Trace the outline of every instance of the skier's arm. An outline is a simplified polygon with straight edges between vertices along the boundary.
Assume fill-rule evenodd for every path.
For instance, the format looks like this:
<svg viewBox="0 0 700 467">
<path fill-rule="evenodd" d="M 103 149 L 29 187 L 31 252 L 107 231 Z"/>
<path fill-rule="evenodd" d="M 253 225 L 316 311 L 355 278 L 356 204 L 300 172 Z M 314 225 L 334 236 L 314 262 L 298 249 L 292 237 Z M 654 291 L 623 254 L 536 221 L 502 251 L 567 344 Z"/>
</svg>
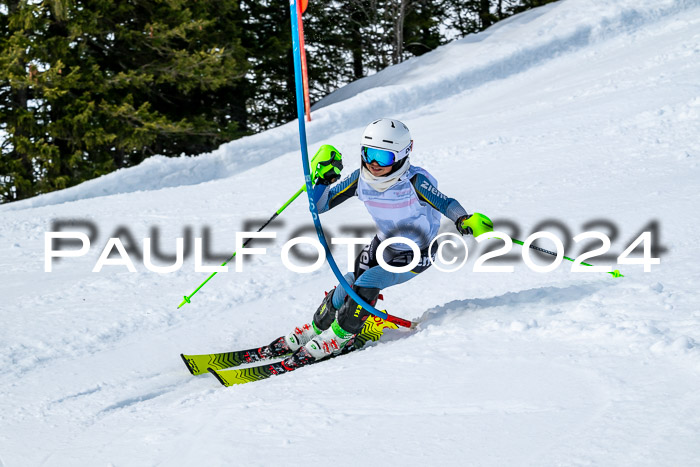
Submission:
<svg viewBox="0 0 700 467">
<path fill-rule="evenodd" d="M 350 198 L 356 195 L 357 186 L 359 175 L 359 170 L 355 170 L 352 174 L 335 185 L 331 187 L 329 186 L 317 185 L 314 190 L 314 199 L 319 213 L 325 212 L 335 207 Z"/>
<path fill-rule="evenodd" d="M 443 194 L 432 184 L 428 178 L 421 174 L 417 174 L 411 180 L 420 199 L 428 203 L 454 222 L 459 232 L 463 235 L 471 235 L 478 236 L 484 233 L 493 231 L 493 223 L 488 217 L 480 213 L 474 213 L 470 216 L 459 202 L 452 198 L 449 198 Z"/>
<path fill-rule="evenodd" d="M 445 216 L 454 222 L 464 216 L 468 216 L 467 212 L 457 200 L 448 197 L 439 191 L 430 181 L 427 177 L 419 173 L 414 176 L 411 180 L 417 194 L 421 200 L 426 202 Z"/>
</svg>

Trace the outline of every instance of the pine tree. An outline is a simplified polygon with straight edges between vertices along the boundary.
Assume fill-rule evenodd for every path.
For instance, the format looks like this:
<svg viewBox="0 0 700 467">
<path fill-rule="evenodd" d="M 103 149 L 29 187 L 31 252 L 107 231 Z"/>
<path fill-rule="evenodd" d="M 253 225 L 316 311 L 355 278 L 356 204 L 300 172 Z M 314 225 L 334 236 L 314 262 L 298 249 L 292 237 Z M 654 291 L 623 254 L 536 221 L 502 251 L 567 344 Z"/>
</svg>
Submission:
<svg viewBox="0 0 700 467">
<path fill-rule="evenodd" d="M 238 32 L 242 16 L 235 3 L 204 0 L 189 2 L 184 0 L 148 1 L 87 0 L 83 1 L 54 0 L 40 4 L 16 1 L 10 5 L 3 23 L 1 108 L 6 139 L 3 144 L 1 191 L 3 202 L 73 185 L 119 168 L 136 164 L 152 154 L 174 155 L 206 152 L 248 131 L 245 74 L 248 68 Z"/>
<path fill-rule="evenodd" d="M 247 77 L 250 94 L 248 105 L 248 116 L 251 128 L 255 131 L 261 131 L 287 122 L 296 118 L 295 90 L 291 35 L 290 12 L 289 2 L 284 0 L 241 0 L 241 9 L 245 18 L 242 25 L 242 45 L 246 49 L 250 68 Z"/>
<path fill-rule="evenodd" d="M 56 151 L 48 142 L 43 128 L 46 116 L 46 108 L 37 98 L 36 88 L 41 86 L 45 80 L 45 73 L 40 72 L 41 62 L 36 46 L 38 39 L 36 32 L 46 26 L 40 13 L 41 6 L 18 0 L 13 0 L 5 3 L 6 10 L 0 13 L 0 41 L 2 53 L 0 57 L 0 131 L 4 132 L 2 144 L 2 157 L 0 161 L 0 201 L 19 199 L 31 196 L 38 190 L 50 188 L 51 183 L 46 176 L 55 169 Z M 52 183 L 60 185 L 61 180 Z"/>
<path fill-rule="evenodd" d="M 404 59 L 413 56 L 418 56 L 435 49 L 446 42 L 440 30 L 440 26 L 445 15 L 444 8 L 441 2 L 425 1 L 415 2 L 412 10 L 407 16 L 404 23 L 403 41 Z"/>
</svg>

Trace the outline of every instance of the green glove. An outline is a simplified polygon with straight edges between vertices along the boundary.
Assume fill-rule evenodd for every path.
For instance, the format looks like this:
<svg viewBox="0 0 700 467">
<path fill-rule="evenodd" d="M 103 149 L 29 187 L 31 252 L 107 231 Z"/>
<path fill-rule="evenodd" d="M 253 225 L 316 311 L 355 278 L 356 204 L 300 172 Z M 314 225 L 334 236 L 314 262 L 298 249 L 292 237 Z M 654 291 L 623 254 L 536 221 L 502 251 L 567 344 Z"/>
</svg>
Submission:
<svg viewBox="0 0 700 467">
<path fill-rule="evenodd" d="M 315 184 L 329 185 L 339 179 L 343 167 L 342 162 L 342 155 L 337 149 L 330 145 L 322 145 L 315 154 L 310 163 L 310 170 L 312 179 Z"/>
<path fill-rule="evenodd" d="M 473 235 L 476 237 L 484 233 L 493 231 L 493 223 L 486 215 L 479 213 L 476 213 L 460 217 L 456 222 L 457 230 L 463 235 Z"/>
</svg>

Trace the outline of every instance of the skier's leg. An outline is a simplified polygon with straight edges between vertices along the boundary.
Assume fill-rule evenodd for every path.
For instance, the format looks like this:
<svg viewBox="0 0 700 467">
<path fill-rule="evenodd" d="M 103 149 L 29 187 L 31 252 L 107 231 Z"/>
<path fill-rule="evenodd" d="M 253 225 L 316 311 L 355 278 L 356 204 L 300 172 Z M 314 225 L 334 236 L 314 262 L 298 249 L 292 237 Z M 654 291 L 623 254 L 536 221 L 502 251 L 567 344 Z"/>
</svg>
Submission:
<svg viewBox="0 0 700 467">
<path fill-rule="evenodd" d="M 338 317 L 338 310 L 346 304 L 347 293 L 343 287 L 336 286 L 332 291 L 328 292 L 314 314 L 312 322 L 312 333 L 305 329 L 301 333 L 298 327 L 284 338 L 283 346 L 293 351 L 297 350 L 308 343 L 315 337 L 327 330 L 328 341 L 324 347 L 328 348 L 328 343 L 333 344 L 337 342 L 337 336 L 332 332 L 331 327 Z M 356 278 L 365 270 L 377 265 L 373 254 L 380 243 L 376 236 L 371 243 L 365 246 L 355 262 L 355 272 L 347 273 L 343 278 L 352 286 Z M 348 334 L 340 329 L 341 334 Z M 356 333 L 349 333 L 350 338 Z M 371 299 L 376 301 L 376 296 Z M 319 344 L 323 344 L 323 339 Z M 360 322 L 360 331 L 362 326 Z"/>
<path fill-rule="evenodd" d="M 374 306 L 381 291 L 385 288 L 405 282 L 417 276 L 418 273 L 410 271 L 403 273 L 395 273 L 387 271 L 379 266 L 375 266 L 366 272 L 354 282 L 353 290 L 370 305 Z M 339 309 L 337 313 L 337 322 L 343 330 L 352 334 L 356 334 L 360 332 L 369 314 L 363 307 L 350 297 L 347 297 L 344 303 Z"/>
<path fill-rule="evenodd" d="M 366 271 L 379 265 L 376 259 L 376 252 L 380 242 L 376 235 L 371 242 L 365 246 L 355 260 L 354 273 L 349 273 L 344 276 L 347 282 L 352 286 L 357 279 Z M 336 310 L 340 309 L 345 301 L 348 294 L 343 287 L 336 286 L 332 300 Z M 391 257 L 387 260 L 387 256 L 385 252 L 385 260 L 391 261 Z M 321 329 L 327 329 L 327 326 Z"/>
<path fill-rule="evenodd" d="M 291 350 L 293 352 L 297 350 L 303 345 L 310 341 L 314 337 L 330 327 L 336 317 L 338 309 L 343 303 L 344 298 L 347 294 L 342 287 L 337 287 L 332 290 L 327 292 L 322 302 L 317 309 L 313 317 L 312 323 L 297 327 L 291 332 L 283 338 L 283 342 L 276 341 L 269 345 L 275 348 L 279 348 L 278 352 L 286 353 Z M 354 273 L 349 273 L 344 277 L 351 285 L 354 281 Z M 342 289 L 343 293 L 339 301 L 337 296 Z"/>
<path fill-rule="evenodd" d="M 317 335 L 310 335 L 311 339 L 300 347 L 287 363 L 293 367 L 337 353 L 362 329 L 364 322 L 370 314 L 355 301 L 349 297 L 342 287 L 336 287 L 332 295 L 328 294 L 314 316 L 314 325 Z M 430 263 L 427 251 L 422 251 L 419 264 L 410 271 L 403 273 L 388 272 L 379 266 L 376 257 L 376 252 L 380 242 L 376 236 L 371 243 L 365 247 L 356 260 L 353 289 L 357 294 L 367 302 L 374 306 L 381 289 L 408 281 L 429 267 Z M 413 252 L 392 250 L 388 247 L 384 253 L 384 261 L 393 266 L 402 266 L 410 263 L 413 258 Z M 341 297 L 343 302 L 339 304 Z"/>
<path fill-rule="evenodd" d="M 412 270 L 401 273 L 390 272 L 379 266 L 376 257 L 376 248 L 380 244 L 376 236 L 358 258 L 356 262 L 356 278 L 353 285 L 353 290 L 370 305 L 374 306 L 380 291 L 388 287 L 403 283 L 415 277 L 428 268 L 431 264 L 427 251 L 422 251 L 420 260 Z M 347 297 L 344 304 L 339 308 L 337 322 L 344 331 L 356 334 L 360 332 L 365 321 L 370 314 L 352 299 Z M 398 251 L 387 248 L 384 254 L 384 259 L 389 265 L 398 267 L 410 264 L 414 256 L 413 251 Z M 372 265 L 365 270 L 364 265 Z"/>
<path fill-rule="evenodd" d="M 359 333 L 362 329 L 363 325 L 369 314 L 366 310 L 353 299 L 348 297 L 345 302 L 338 311 L 337 322 L 341 329 L 352 335 Z M 353 290 L 363 299 L 373 307 L 376 302 L 381 289 L 376 287 L 371 287 L 353 286 Z"/>
<path fill-rule="evenodd" d="M 326 296 L 314 315 L 313 320 L 313 326 L 318 334 L 328 329 L 336 318 L 338 311 L 346 301 L 347 293 L 344 288 L 338 285 L 330 292 Z M 376 235 L 371 242 L 365 246 L 356 259 L 354 273 L 349 273 L 344 276 L 345 280 L 352 286 L 354 282 L 363 272 L 372 268 L 378 265 L 375 254 L 380 242 Z"/>
<path fill-rule="evenodd" d="M 360 332 L 369 313 L 351 297 L 346 297 L 344 302 L 337 312 L 337 317 L 326 330 L 314 337 L 301 349 L 308 358 L 319 359 L 341 351 L 347 342 Z M 408 281 L 431 265 L 426 252 L 421 255 L 421 260 L 413 270 L 402 273 L 389 272 L 377 265 L 363 271 L 355 271 L 358 276 L 353 285 L 353 290 L 368 303 L 374 306 L 379 294 L 382 289 Z M 387 263 L 394 266 L 402 266 L 410 263 L 413 257 L 413 251 L 394 251 L 385 256 Z M 366 257 L 359 257 L 358 264 L 370 264 L 376 261 L 376 257 L 370 254 Z M 368 246 L 371 252 L 375 242 Z M 335 294 L 339 293 L 342 288 L 337 288 Z"/>
<path fill-rule="evenodd" d="M 338 310 L 344 302 L 347 292 L 341 287 L 337 286 L 334 289 L 327 293 L 323 301 L 316 311 L 313 317 L 313 325 L 317 333 L 319 333 L 329 328 L 336 316 Z M 351 285 L 353 284 L 355 279 L 353 273 L 347 273 L 344 277 L 347 282 Z"/>
</svg>

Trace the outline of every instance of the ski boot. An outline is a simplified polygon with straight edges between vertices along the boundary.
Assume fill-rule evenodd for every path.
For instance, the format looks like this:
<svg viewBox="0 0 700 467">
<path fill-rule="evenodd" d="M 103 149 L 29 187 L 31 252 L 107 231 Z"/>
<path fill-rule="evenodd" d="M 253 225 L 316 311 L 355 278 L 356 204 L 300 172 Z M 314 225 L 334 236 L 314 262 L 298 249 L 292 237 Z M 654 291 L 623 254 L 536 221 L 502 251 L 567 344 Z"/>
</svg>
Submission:
<svg viewBox="0 0 700 467">
<path fill-rule="evenodd" d="M 333 355 L 338 355 L 349 342 L 354 339 L 355 335 L 344 330 L 339 325 L 336 319 L 332 324 L 330 328 L 324 331 L 320 334 L 311 339 L 308 343 L 304 345 L 308 352 L 316 361 Z"/>
<path fill-rule="evenodd" d="M 288 351 L 294 352 L 313 338 L 317 333 L 314 326 L 309 324 L 305 324 L 301 327 L 297 327 L 290 333 L 282 338 L 284 342 L 283 346 L 287 348 Z"/>
<path fill-rule="evenodd" d="M 326 292 L 323 302 L 319 306 L 314 316 L 314 321 L 310 324 L 304 324 L 303 326 L 297 327 L 287 335 L 277 339 L 267 346 L 261 348 L 259 352 L 263 358 L 271 358 L 280 357 L 295 352 L 317 335 L 322 333 L 322 329 L 316 323 L 317 319 L 321 326 L 330 318 L 327 327 L 335 318 L 336 310 L 333 306 L 332 301 L 332 292 Z M 323 315 L 323 320 L 316 318 Z"/>
<path fill-rule="evenodd" d="M 346 346 L 354 340 L 355 335 L 347 332 L 342 329 L 336 319 L 329 328 L 314 337 L 308 342 L 301 347 L 291 356 L 286 358 L 283 363 L 286 368 L 292 370 L 297 368 L 331 356 L 340 354 Z"/>
<path fill-rule="evenodd" d="M 283 360 L 268 367 L 271 374 L 279 374 L 293 371 L 299 368 L 316 362 L 320 360 L 352 350 L 349 347 L 353 345 L 356 335 L 347 332 L 342 329 L 335 319 L 330 327 L 314 337 L 291 355 Z"/>
</svg>

